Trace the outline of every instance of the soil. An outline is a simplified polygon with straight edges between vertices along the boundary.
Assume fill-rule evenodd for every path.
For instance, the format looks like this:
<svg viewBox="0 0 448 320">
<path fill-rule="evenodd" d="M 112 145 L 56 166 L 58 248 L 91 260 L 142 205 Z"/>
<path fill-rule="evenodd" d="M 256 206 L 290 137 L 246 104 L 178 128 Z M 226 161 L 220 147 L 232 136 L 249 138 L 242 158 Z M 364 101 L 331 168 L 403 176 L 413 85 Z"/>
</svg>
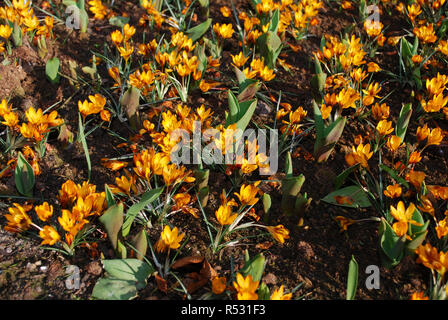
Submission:
<svg viewBox="0 0 448 320">
<path fill-rule="evenodd" d="M 344 155 L 347 148 L 351 148 L 354 137 L 365 129 L 354 122 L 346 127 L 343 136 L 327 162 L 321 165 L 301 155 L 292 161 L 296 174 L 303 173 L 306 179 L 303 189 L 314 200 L 304 219 L 304 224 L 299 227 L 296 221 L 288 220 L 280 214 L 280 192 L 272 191 L 271 226 L 281 222 L 292 233 L 284 245 L 273 243 L 269 236 L 244 241 L 240 246 L 224 250 L 221 261 L 216 255 L 208 254 L 209 239 L 202 220 L 180 214 L 174 216 L 172 222 L 191 237 L 182 255 L 204 255 L 220 275 L 229 274 L 231 266 L 229 256 L 237 269 L 242 264 L 245 249 L 253 255 L 262 251 L 267 261 L 264 280 L 277 288 L 281 284 L 290 289 L 302 284 L 293 296 L 308 299 L 345 299 L 348 264 L 353 255 L 359 263 L 359 288 L 356 299 L 408 299 L 413 292 L 426 290 L 428 275 L 427 269 L 415 262 L 415 257 L 408 257 L 396 267 L 389 270 L 381 266 L 378 242 L 378 225 L 374 223 L 355 224 L 342 234 L 333 217 L 340 215 L 358 219 L 379 215 L 373 209 L 353 210 L 329 205 L 319 200 L 332 191 L 332 177 L 336 177 L 345 167 Z M 90 19 L 88 33 L 84 35 L 68 30 L 62 24 L 55 27 L 56 41 L 50 45 L 48 55 L 42 60 L 28 44 L 13 50 L 13 56 L 8 59 L 19 63 L 0 67 L 0 98 L 12 98 L 12 103 L 24 111 L 30 106 L 47 108 L 57 103 L 54 108 L 66 122 L 68 130 L 76 134 L 78 127 L 77 101 L 85 99 L 91 92 L 88 86 L 77 88 L 71 85 L 68 78 L 61 77 L 59 84 L 51 84 L 45 77 L 45 62 L 52 57 L 59 57 L 63 74 L 70 75 L 69 60 L 81 67 L 91 65 L 92 51 L 101 52 L 104 42 L 110 43 L 109 33 L 115 29 L 106 22 Z M 103 273 L 99 257 L 93 257 L 88 248 L 80 248 L 72 258 L 53 251 L 44 250 L 39 246 L 40 240 L 27 235 L 20 236 L 0 230 L 0 299 L 90 299 L 93 286 Z M 311 36 L 300 43 L 298 53 L 288 49 L 285 59 L 292 68 L 290 73 L 279 67 L 275 80 L 269 84 L 269 90 L 276 98 L 282 90 L 282 102 L 287 102 L 295 107 L 302 105 L 312 116 L 310 88 L 310 80 L 314 72 L 311 57 L 318 48 L 323 34 L 339 35 L 344 29 L 351 26 L 355 18 L 355 12 L 340 11 L 334 2 L 325 2 L 318 16 L 319 24 L 310 29 Z M 88 173 L 83 150 L 79 143 L 72 144 L 58 140 L 58 136 L 50 136 L 46 156 L 40 162 L 43 174 L 37 177 L 35 196 L 44 199 L 54 199 L 61 184 L 70 178 L 78 183 L 88 180 Z M 91 182 L 101 190 L 105 184 L 114 184 L 115 174 L 101 165 L 101 158 L 110 158 L 124 154 L 116 146 L 123 141 L 109 134 L 104 125 L 88 136 L 87 140 L 92 164 Z M 416 169 L 427 172 L 427 183 L 445 185 L 446 179 L 448 150 L 435 146 L 424 158 Z M 202 104 L 213 108 L 216 123 L 222 122 L 227 105 L 226 92 L 207 94 L 193 91 L 188 105 L 195 106 Z M 205 213 L 211 216 L 222 189 L 230 190 L 233 186 L 225 174 L 214 171 L 209 181 L 212 194 Z M 156 281 L 151 277 L 147 287 L 139 293 L 138 299 L 183 299 L 183 295 L 173 291 L 166 294 L 157 289 Z M 380 265 L 381 285 L 379 290 L 368 290 L 364 284 L 368 275 L 364 272 L 369 265 Z M 228 79 L 233 78 L 233 72 L 230 66 L 230 54 L 236 46 L 229 42 L 224 49 L 220 79 L 229 85 Z M 70 264 L 80 267 L 81 288 L 72 290 L 66 287 L 66 269 Z M 393 106 L 392 113 L 396 118 L 403 102 L 411 99 L 408 91 L 390 85 L 400 93 L 391 95 L 388 104 Z M 116 7 L 129 13 L 132 24 L 136 25 L 142 11 L 137 5 L 122 0 L 115 1 Z M 229 22 L 218 11 L 222 5 L 229 5 L 229 0 L 210 1 L 210 16 L 217 22 Z M 134 134 L 126 124 L 114 118 L 109 129 L 128 139 Z M 0 178 L 0 195 L 14 192 L 14 177 Z M 98 241 L 100 251 L 106 258 L 114 256 L 106 238 Z M 312 133 L 302 141 L 302 152 L 312 152 L 314 137 Z M 0 198 L 0 209 L 3 214 L 16 199 Z M 383 55 L 379 58 L 386 68 L 395 65 L 394 56 Z M 99 64 L 99 72 L 105 85 L 111 84 L 104 64 Z M 236 10 L 249 10 L 248 1 L 236 0 Z M 193 298 L 201 296 L 211 288 L 209 284 L 194 294 Z M 397 18 L 390 18 L 391 32 L 394 26 L 404 23 Z M 149 230 L 154 244 L 161 230 Z M 275 111 L 272 107 L 265 118 L 273 120 Z M 412 136 L 418 124 L 412 123 L 409 129 Z M 267 249 L 256 244 L 261 242 L 266 244 Z"/>
</svg>

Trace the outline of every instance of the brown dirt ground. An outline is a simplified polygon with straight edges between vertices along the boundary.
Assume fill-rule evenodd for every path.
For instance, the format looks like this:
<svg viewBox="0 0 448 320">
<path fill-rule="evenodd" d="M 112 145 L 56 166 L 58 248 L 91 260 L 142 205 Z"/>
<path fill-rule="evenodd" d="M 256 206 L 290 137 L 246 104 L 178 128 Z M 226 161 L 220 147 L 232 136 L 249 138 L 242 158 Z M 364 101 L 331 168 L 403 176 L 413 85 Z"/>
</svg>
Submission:
<svg viewBox="0 0 448 320">
<path fill-rule="evenodd" d="M 361 267 L 357 299 L 408 299 L 413 292 L 426 289 L 427 271 L 410 256 L 392 271 L 381 267 L 381 290 L 367 290 L 363 284 L 367 275 L 363 272 L 368 264 L 381 265 L 378 249 L 377 225 L 372 223 L 360 224 L 350 227 L 347 233 L 342 234 L 333 218 L 338 215 L 360 218 L 378 215 L 372 210 L 353 210 L 328 205 L 319 200 L 332 190 L 331 178 L 343 171 L 345 149 L 351 146 L 354 136 L 364 130 L 354 124 L 348 126 L 334 153 L 325 164 L 317 164 L 302 157 L 294 159 L 295 172 L 305 174 L 306 180 L 303 188 L 314 200 L 301 228 L 293 220 L 284 224 L 291 232 L 291 238 L 282 245 L 275 244 L 266 250 L 256 248 L 256 241 L 245 241 L 244 245 L 224 251 L 223 257 L 233 257 L 236 266 L 241 265 L 244 250 L 248 249 L 252 254 L 263 252 L 268 260 L 264 279 L 271 285 L 278 286 L 283 283 L 289 290 L 303 282 L 295 297 L 303 296 L 307 299 L 344 299 L 348 264 L 353 254 Z M 93 286 L 102 272 L 98 259 L 92 259 L 87 249 L 81 248 L 74 257 L 69 258 L 55 252 L 43 250 L 39 247 L 39 239 L 14 235 L 0 230 L 0 299 L 89 299 Z M 50 48 L 48 57 L 42 60 L 27 46 L 14 50 L 13 56 L 20 63 L 16 66 L 0 67 L 0 78 L 5 85 L 0 91 L 0 98 L 14 97 L 12 102 L 24 110 L 30 105 L 45 108 L 59 101 L 65 102 L 72 97 L 68 103 L 61 103 L 55 108 L 66 121 L 71 132 L 77 132 L 77 101 L 86 98 L 90 91 L 86 88 L 74 89 L 64 77 L 58 85 L 51 85 L 45 78 L 45 61 L 55 55 L 61 60 L 63 73 L 68 74 L 68 60 L 74 60 L 81 66 L 89 65 L 90 48 L 100 48 L 114 27 L 91 19 L 89 33 L 82 40 L 77 33 L 70 33 L 62 25 L 55 28 L 57 40 Z M 312 37 L 302 42 L 297 53 L 289 51 L 286 60 L 293 68 L 291 74 L 280 68 L 275 79 L 269 86 L 275 97 L 280 90 L 292 93 L 284 95 L 284 100 L 294 106 L 302 105 L 312 115 L 309 81 L 314 70 L 309 58 L 318 47 L 323 32 L 337 35 L 353 22 L 353 16 L 326 4 L 319 15 L 319 24 L 311 29 Z M 79 182 L 87 180 L 87 168 L 80 144 L 66 145 L 53 136 L 49 140 L 48 153 L 41 163 L 43 174 L 37 178 L 37 194 L 45 198 L 54 198 L 61 184 L 69 178 Z M 115 147 L 120 142 L 100 128 L 87 138 L 92 162 L 92 181 L 101 191 L 104 183 L 114 183 L 114 174 L 100 165 L 100 158 L 121 155 Z M 172 222 L 191 236 L 183 255 L 196 254 L 205 255 L 220 274 L 228 274 L 231 261 L 207 254 L 208 237 L 202 222 L 189 216 L 176 215 Z M 446 153 L 441 148 L 434 148 L 434 152 L 427 152 L 422 163 L 431 163 L 431 171 L 425 166 L 418 168 L 431 173 L 427 178 L 429 183 L 444 184 L 447 170 Z M 191 98 L 191 105 L 195 106 L 201 103 L 213 108 L 218 121 L 222 121 L 227 105 L 226 93 L 201 94 L 195 91 Z M 211 215 L 219 193 L 224 187 L 229 191 L 231 184 L 224 174 L 217 172 L 210 177 L 210 186 L 213 191 L 206 213 Z M 82 283 L 80 290 L 67 290 L 64 284 L 64 267 L 74 264 L 80 267 Z M 140 292 L 139 299 L 167 299 L 158 289 L 152 277 L 147 288 Z M 131 22 L 135 23 L 141 11 L 136 5 L 123 1 L 116 1 L 117 6 L 131 14 Z M 279 214 L 280 192 L 273 192 L 272 224 L 286 222 Z M 219 22 L 228 22 L 219 13 L 220 5 L 230 5 L 228 0 L 211 1 L 210 15 Z M 110 128 L 127 138 L 132 133 L 116 119 Z M 392 96 L 390 102 L 400 106 L 410 95 L 405 92 Z M 10 191 L 14 186 L 13 178 L 0 180 L 1 190 Z M 225 48 L 222 65 L 228 65 L 233 46 L 230 42 Z M 107 240 L 100 240 L 100 249 L 106 257 L 112 257 Z M 313 139 L 311 135 L 303 140 L 302 149 L 312 151 Z M 231 68 L 223 67 L 221 77 L 226 80 L 233 76 Z M 15 200 L 5 199 L 0 202 L 2 213 Z M 247 1 L 235 1 L 238 10 L 248 10 Z M 390 56 L 384 56 L 384 62 L 391 66 L 394 62 Z M 158 230 L 150 230 L 154 243 L 158 236 Z M 100 66 L 100 74 L 108 80 L 105 68 Z M 208 290 L 208 285 L 192 296 L 198 296 Z M 168 297 L 174 299 L 183 297 L 171 292 Z M 410 132 L 415 132 L 416 123 L 411 125 Z M 401 23 L 393 20 L 390 25 Z M 270 241 L 268 236 L 262 241 Z"/>
</svg>

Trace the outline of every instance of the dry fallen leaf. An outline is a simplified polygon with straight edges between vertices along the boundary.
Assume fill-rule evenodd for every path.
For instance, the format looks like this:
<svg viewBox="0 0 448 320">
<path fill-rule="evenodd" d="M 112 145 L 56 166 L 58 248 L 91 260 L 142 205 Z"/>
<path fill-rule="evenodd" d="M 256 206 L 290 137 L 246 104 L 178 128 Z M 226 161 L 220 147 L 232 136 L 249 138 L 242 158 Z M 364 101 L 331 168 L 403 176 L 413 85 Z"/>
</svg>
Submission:
<svg viewBox="0 0 448 320">
<path fill-rule="evenodd" d="M 204 261 L 204 257 L 200 256 L 187 256 L 189 257 L 185 257 L 178 260 L 172 265 L 172 269 L 177 269 L 193 264 L 198 264 L 203 262 Z"/>
<path fill-rule="evenodd" d="M 166 294 L 168 290 L 167 285 L 167 284 L 166 280 L 159 276 L 160 275 L 155 275 L 156 282 L 158 289 Z"/>
</svg>

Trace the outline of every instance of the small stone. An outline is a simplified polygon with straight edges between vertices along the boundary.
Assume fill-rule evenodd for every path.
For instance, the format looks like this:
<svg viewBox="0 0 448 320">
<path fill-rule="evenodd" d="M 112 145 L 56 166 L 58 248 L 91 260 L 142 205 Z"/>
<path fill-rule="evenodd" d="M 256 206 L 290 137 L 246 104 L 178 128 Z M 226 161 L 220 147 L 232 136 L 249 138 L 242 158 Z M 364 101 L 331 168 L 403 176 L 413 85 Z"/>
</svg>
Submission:
<svg viewBox="0 0 448 320">
<path fill-rule="evenodd" d="M 274 274 L 270 273 L 266 274 L 263 278 L 263 279 L 266 284 L 270 284 L 273 285 L 277 284 L 278 280 L 276 276 Z"/>
<path fill-rule="evenodd" d="M 102 273 L 102 268 L 99 262 L 97 261 L 93 261 L 87 265 L 86 270 L 88 273 L 93 275 L 98 276 Z"/>
<path fill-rule="evenodd" d="M 34 272 L 36 269 L 36 265 L 32 263 L 28 262 L 26 266 L 26 267 L 30 272 Z"/>
<path fill-rule="evenodd" d="M 6 250 L 7 255 L 8 254 L 12 253 L 12 248 L 9 248 L 9 246 Z"/>
<path fill-rule="evenodd" d="M 40 269 L 41 272 L 46 272 L 48 269 L 48 267 L 46 266 L 41 266 Z"/>
<path fill-rule="evenodd" d="M 256 113 L 262 115 L 267 115 L 271 113 L 272 112 L 272 108 L 266 103 L 260 100 L 259 102 L 258 100 L 258 104 L 256 109 Z"/>
<path fill-rule="evenodd" d="M 36 267 L 37 266 L 41 266 L 42 265 L 42 261 L 38 260 L 40 261 L 35 262 Z"/>
</svg>

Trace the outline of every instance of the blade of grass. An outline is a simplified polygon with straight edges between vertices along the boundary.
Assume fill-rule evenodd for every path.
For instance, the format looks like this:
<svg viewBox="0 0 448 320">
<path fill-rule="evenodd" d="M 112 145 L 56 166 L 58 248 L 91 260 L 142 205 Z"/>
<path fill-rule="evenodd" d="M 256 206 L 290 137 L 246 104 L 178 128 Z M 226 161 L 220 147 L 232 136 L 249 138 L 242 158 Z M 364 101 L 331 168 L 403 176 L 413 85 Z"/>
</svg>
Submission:
<svg viewBox="0 0 448 320">
<path fill-rule="evenodd" d="M 87 144 L 85 135 L 84 134 L 84 128 L 82 118 L 80 112 L 79 115 L 79 135 L 85 155 L 87 163 L 88 169 L 88 178 L 89 182 L 91 178 L 91 162 Z"/>
</svg>

